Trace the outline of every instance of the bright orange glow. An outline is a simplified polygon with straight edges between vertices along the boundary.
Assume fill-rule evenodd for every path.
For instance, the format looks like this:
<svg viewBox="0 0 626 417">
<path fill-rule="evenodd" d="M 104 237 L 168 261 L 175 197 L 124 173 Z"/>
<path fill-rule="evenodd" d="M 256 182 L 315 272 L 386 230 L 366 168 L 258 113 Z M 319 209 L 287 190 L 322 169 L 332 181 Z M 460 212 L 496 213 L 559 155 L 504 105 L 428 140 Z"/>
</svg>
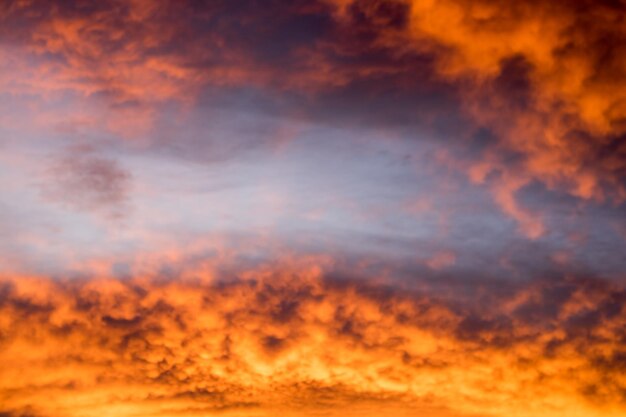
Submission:
<svg viewBox="0 0 626 417">
<path fill-rule="evenodd" d="M 512 416 L 616 416 L 624 414 L 620 334 L 626 323 L 626 311 L 607 306 L 624 295 L 611 287 L 582 283 L 552 319 L 527 317 L 529 307 L 539 312 L 551 306 L 546 295 L 567 284 L 538 283 L 525 287 L 485 308 L 474 308 L 473 313 L 452 300 L 438 300 L 425 294 L 386 294 L 364 283 L 334 282 L 323 277 L 323 269 L 307 263 L 310 272 L 281 267 L 243 272 L 249 278 L 228 283 L 193 280 L 165 280 L 154 277 L 123 281 L 103 278 L 84 281 L 55 281 L 45 278 L 14 277 L 2 279 L 0 327 L 2 338 L 0 381 L 2 403 L 9 415 L 118 416 L 145 415 L 161 416 L 206 414 L 247 415 L 382 415 L 392 410 L 399 415 L 459 416 L 474 415 Z M 584 317 L 598 317 L 593 324 L 586 323 Z"/>
<path fill-rule="evenodd" d="M 1 0 L 0 5 L 0 417 L 184 417 L 188 416 L 625 417 L 626 411 L 626 4 L 623 0 L 513 1 L 493 0 Z"/>
</svg>

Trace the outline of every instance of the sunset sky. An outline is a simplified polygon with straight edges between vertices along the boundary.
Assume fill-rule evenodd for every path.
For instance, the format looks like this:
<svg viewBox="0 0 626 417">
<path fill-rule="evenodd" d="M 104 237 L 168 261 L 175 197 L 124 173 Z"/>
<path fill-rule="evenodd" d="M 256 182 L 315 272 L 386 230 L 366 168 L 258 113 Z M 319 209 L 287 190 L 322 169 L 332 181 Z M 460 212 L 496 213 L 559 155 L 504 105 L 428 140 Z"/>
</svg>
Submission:
<svg viewBox="0 0 626 417">
<path fill-rule="evenodd" d="M 622 417 L 626 415 L 626 0 L 517 1 L 477 0 L 0 0 L 0 417 L 302 417 Z"/>
</svg>

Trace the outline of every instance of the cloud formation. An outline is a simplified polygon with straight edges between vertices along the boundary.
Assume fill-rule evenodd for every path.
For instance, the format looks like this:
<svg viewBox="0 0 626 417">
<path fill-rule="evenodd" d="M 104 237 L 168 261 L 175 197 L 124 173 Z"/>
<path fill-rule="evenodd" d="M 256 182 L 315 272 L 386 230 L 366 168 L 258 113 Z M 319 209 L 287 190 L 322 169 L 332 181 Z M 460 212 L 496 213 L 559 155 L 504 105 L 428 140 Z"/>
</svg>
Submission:
<svg viewBox="0 0 626 417">
<path fill-rule="evenodd" d="M 626 4 L 621 0 L 560 2 L 481 0 L 216 0 L 128 0 L 78 1 L 11 0 L 0 3 L 0 345 L 0 417 L 269 415 L 490 417 L 619 416 L 626 412 L 626 276 L 624 210 L 626 200 Z"/>
<path fill-rule="evenodd" d="M 436 135 L 437 126 L 450 111 L 456 112 L 456 129 L 443 135 L 460 136 L 457 140 L 474 150 L 485 146 L 471 132 L 487 132 L 492 143 L 469 159 L 466 152 L 452 156 L 457 166 L 479 184 L 487 183 L 503 211 L 519 222 L 522 233 L 533 239 L 545 233 L 540 217 L 516 201 L 519 190 L 535 181 L 582 198 L 622 203 L 626 194 L 624 186 L 625 82 L 623 3 L 579 1 L 549 5 L 539 1 L 521 4 L 495 1 L 330 0 L 292 3 L 216 2 L 206 5 L 183 1 L 123 2 L 110 0 L 89 6 L 81 2 L 8 2 L 2 8 L 4 56 L 16 48 L 26 55 L 10 60 L 1 79 L 4 90 L 39 94 L 63 91 L 104 98 L 109 108 L 102 127 L 125 138 L 147 134 L 159 116 L 159 106 L 172 100 L 183 106 L 193 105 L 207 90 L 253 88 L 275 97 L 289 95 L 300 98 L 289 113 L 331 121 L 347 117 L 367 97 L 375 96 L 376 115 L 358 119 L 395 124 L 407 119 Z M 394 98 L 394 112 L 388 114 L 380 103 Z M 329 113 L 323 110 L 342 104 L 342 111 Z"/>
<path fill-rule="evenodd" d="M 99 278 L 60 281 L 47 278 L 3 277 L 1 289 L 1 355 L 4 365 L 0 375 L 3 410 L 8 415 L 187 415 L 218 412 L 269 415 L 280 411 L 288 415 L 321 414 L 376 415 L 390 407 L 403 415 L 421 411 L 434 416 L 499 415 L 620 415 L 626 406 L 623 350 L 626 290 L 603 280 L 562 278 L 508 286 L 504 293 L 488 286 L 478 292 L 479 303 L 423 290 L 399 291 L 357 279 L 337 280 L 316 262 L 302 260 L 288 264 L 267 264 L 224 273 L 220 279 L 143 277 L 129 279 Z"/>
</svg>

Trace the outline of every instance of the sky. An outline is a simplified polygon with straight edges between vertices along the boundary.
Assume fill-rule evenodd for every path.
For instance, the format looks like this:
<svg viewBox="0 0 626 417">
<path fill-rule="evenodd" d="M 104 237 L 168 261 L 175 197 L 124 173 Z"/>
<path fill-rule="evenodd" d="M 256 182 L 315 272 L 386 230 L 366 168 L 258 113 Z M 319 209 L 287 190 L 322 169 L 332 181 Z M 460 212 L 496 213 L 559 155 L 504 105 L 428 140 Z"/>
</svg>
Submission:
<svg viewBox="0 0 626 417">
<path fill-rule="evenodd" d="M 626 3 L 622 0 L 523 1 L 485 0 L 100 0 L 7 0 L 0 2 L 0 417 L 385 416 L 464 417 L 616 417 L 626 415 Z"/>
</svg>

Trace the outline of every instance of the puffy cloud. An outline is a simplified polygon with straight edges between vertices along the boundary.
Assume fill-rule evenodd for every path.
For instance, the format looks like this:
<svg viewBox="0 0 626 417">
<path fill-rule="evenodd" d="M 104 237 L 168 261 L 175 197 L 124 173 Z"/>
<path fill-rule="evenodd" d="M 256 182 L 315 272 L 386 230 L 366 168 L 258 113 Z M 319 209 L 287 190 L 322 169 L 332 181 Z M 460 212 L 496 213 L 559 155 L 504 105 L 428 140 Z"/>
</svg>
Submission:
<svg viewBox="0 0 626 417">
<path fill-rule="evenodd" d="M 432 100 L 423 85 L 431 85 L 439 95 L 447 95 L 445 83 L 455 89 L 460 106 L 474 124 L 494 131 L 500 147 L 523 156 L 517 170 L 555 186 L 564 186 L 581 198 L 624 198 L 623 176 L 624 92 L 624 8 L 622 3 L 581 1 L 548 5 L 537 1 L 518 4 L 490 0 L 480 1 L 329 0 L 321 2 L 297 2 L 288 6 L 273 2 L 261 7 L 252 2 L 218 3 L 202 6 L 189 2 L 160 1 L 148 3 L 108 1 L 89 6 L 80 2 L 11 2 L 3 7 L 3 43 L 29 51 L 37 69 L 28 68 L 28 78 L 4 77 L 3 83 L 22 90 L 27 84 L 38 90 L 75 89 L 83 94 L 107 95 L 121 113 L 110 122 L 114 131 L 124 134 L 135 130 L 122 120 L 139 119 L 150 125 L 152 117 L 143 105 L 170 99 L 191 103 L 202 86 L 252 86 L 299 94 L 338 90 L 348 99 L 355 88 L 370 91 L 405 88 L 424 100 Z M 507 161 L 497 157 L 490 170 L 508 170 Z M 266 25 L 271 14 L 277 23 Z"/>
<path fill-rule="evenodd" d="M 625 292 L 622 260 L 626 117 L 625 4 L 620 1 L 522 2 L 442 0 L 213 1 L 63 1 L 17 0 L 0 3 L 0 126 L 3 150 L 0 232 L 4 233 L 0 293 L 0 417 L 228 415 L 311 415 L 554 416 L 615 416 L 625 414 Z M 133 200 L 141 210 L 128 227 L 95 227 L 75 210 L 120 218 Z M 43 182 L 34 192 L 30 178 L 42 161 L 49 163 Z M 301 259 L 297 253 L 322 253 L 316 259 Z M 516 222 L 522 237 L 512 236 Z"/>
<path fill-rule="evenodd" d="M 332 279 L 321 265 L 305 261 L 286 264 L 270 264 L 223 273 L 223 279 L 137 277 L 126 280 L 111 278 L 60 281 L 41 277 L 3 277 L 0 304 L 1 314 L 0 385 L 4 412 L 10 415 L 191 415 L 207 412 L 302 415 L 319 414 L 375 415 L 393 408 L 402 415 L 420 411 L 435 416 L 498 415 L 618 415 L 624 411 L 623 348 L 626 291 L 617 285 L 599 280 L 563 279 L 508 285 L 504 294 L 485 285 L 470 303 L 455 291 L 397 290 L 360 279 Z"/>
<path fill-rule="evenodd" d="M 454 137 L 463 144 L 469 131 L 487 130 L 494 140 L 482 152 L 458 154 L 460 167 L 475 178 L 504 177 L 490 187 L 503 210 L 517 220 L 524 234 L 535 239 L 544 232 L 538 215 L 522 209 L 515 196 L 521 185 L 538 179 L 552 189 L 563 189 L 582 199 L 623 201 L 626 192 L 624 186 L 625 55 L 624 6 L 622 2 L 515 3 L 487 0 L 478 2 L 413 0 L 330 0 L 292 3 L 216 2 L 208 6 L 186 1 L 124 2 L 110 0 L 93 6 L 80 2 L 8 2 L 0 10 L 3 65 L 0 81 L 4 91 L 26 94 L 58 94 L 66 90 L 104 99 L 110 104 L 101 127 L 125 138 L 149 134 L 160 114 L 159 106 L 172 100 L 189 107 L 208 89 L 259 89 L 281 100 L 290 97 L 280 112 L 332 121 L 344 118 L 362 123 L 410 124 L 435 136 Z M 472 141 L 466 145 L 473 148 L 482 146 Z M 384 102 L 393 101 L 393 113 Z"/>
<path fill-rule="evenodd" d="M 562 188 L 583 199 L 605 199 L 622 202 L 625 196 L 624 179 L 625 90 L 626 86 L 623 46 L 626 38 L 623 22 L 626 15 L 623 2 L 593 2 L 581 1 L 553 4 L 538 2 L 515 3 L 496 1 L 420 1 L 337 0 L 328 2 L 335 5 L 337 19 L 349 28 L 361 28 L 365 19 L 374 39 L 370 45 L 382 46 L 401 54 L 421 53 L 434 55 L 436 76 L 448 80 L 458 87 L 461 106 L 476 125 L 489 129 L 497 140 L 490 145 L 486 155 L 469 163 L 468 172 L 475 174 L 501 173 L 505 180 L 494 186 L 496 201 L 514 218 L 529 237 L 542 235 L 542 225 L 536 217 L 520 208 L 514 197 L 518 186 L 536 178 L 552 188 Z M 510 155 L 517 155 L 512 162 Z"/>
</svg>

